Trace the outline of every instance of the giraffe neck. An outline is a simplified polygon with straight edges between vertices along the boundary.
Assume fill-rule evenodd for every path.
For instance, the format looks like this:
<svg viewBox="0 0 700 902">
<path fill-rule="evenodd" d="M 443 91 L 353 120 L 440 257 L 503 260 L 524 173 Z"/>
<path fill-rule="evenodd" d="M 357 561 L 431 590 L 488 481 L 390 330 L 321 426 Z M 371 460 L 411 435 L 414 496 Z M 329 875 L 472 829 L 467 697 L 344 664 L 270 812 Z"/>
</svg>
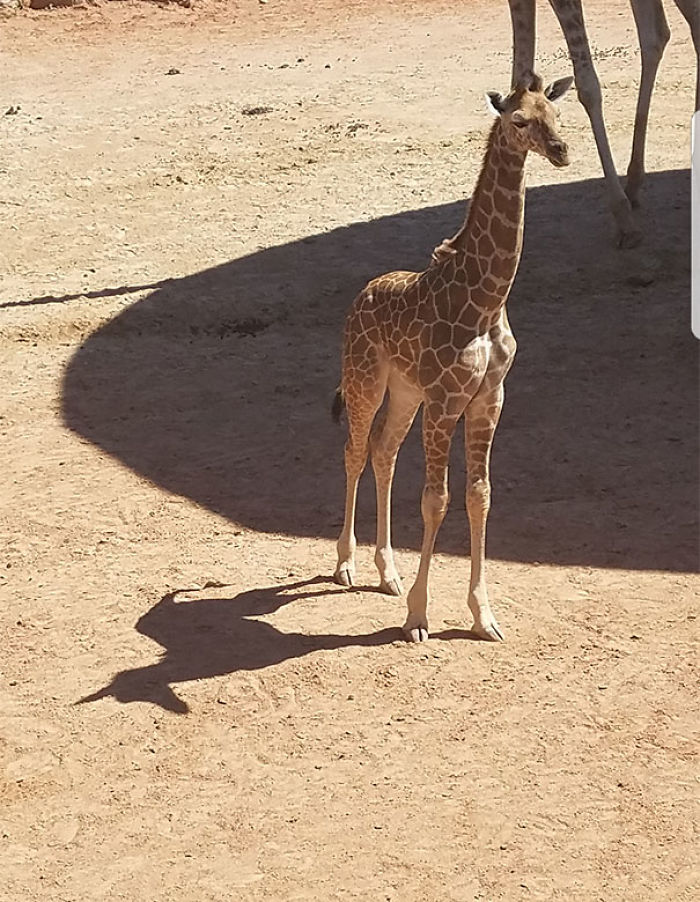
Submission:
<svg viewBox="0 0 700 902">
<path fill-rule="evenodd" d="M 507 146 L 501 123 L 497 119 L 491 131 L 484 160 L 464 226 L 452 243 L 457 252 L 456 265 L 465 272 L 471 303 L 484 310 L 494 310 L 505 303 L 517 270 L 522 247 L 524 212 L 526 152 L 517 151 Z"/>
</svg>

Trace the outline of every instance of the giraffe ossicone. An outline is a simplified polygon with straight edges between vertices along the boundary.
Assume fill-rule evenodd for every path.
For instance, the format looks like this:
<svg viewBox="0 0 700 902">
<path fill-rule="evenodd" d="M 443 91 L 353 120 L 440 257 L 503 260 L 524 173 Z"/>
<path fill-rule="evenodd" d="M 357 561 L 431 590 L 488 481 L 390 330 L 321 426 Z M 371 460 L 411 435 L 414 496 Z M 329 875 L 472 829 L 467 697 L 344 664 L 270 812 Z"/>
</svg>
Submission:
<svg viewBox="0 0 700 902">
<path fill-rule="evenodd" d="M 574 79 L 561 79 L 544 88 L 540 77 L 529 72 L 506 98 L 492 92 L 489 102 L 496 117 L 466 219 L 454 237 L 435 249 L 430 266 L 422 273 L 394 272 L 372 280 L 353 302 L 345 321 L 341 386 L 333 408 L 336 417 L 344 403 L 348 424 L 345 460 L 347 482 L 344 525 L 337 545 L 338 557 L 335 578 L 341 585 L 354 585 L 356 539 L 354 527 L 358 483 L 370 454 L 376 482 L 377 508 L 377 537 L 375 559 L 383 591 L 398 595 L 402 591 L 391 544 L 391 491 L 397 454 L 422 404 L 426 473 L 421 505 L 424 528 L 419 571 L 407 597 L 408 612 L 403 632 L 411 642 L 428 639 L 429 570 L 436 537 L 448 506 L 448 457 L 454 429 L 464 415 L 467 480 L 466 502 L 471 534 L 471 577 L 467 602 L 473 618 L 473 631 L 483 639 L 498 640 L 504 638 L 489 604 L 485 575 L 485 531 L 490 502 L 489 464 L 492 442 L 503 404 L 503 384 L 517 349 L 504 306 L 518 267 L 522 248 L 526 156 L 532 150 L 559 167 L 568 165 L 568 149 L 557 133 L 555 102 L 565 94 Z M 378 417 L 385 395 L 387 403 Z"/>
</svg>

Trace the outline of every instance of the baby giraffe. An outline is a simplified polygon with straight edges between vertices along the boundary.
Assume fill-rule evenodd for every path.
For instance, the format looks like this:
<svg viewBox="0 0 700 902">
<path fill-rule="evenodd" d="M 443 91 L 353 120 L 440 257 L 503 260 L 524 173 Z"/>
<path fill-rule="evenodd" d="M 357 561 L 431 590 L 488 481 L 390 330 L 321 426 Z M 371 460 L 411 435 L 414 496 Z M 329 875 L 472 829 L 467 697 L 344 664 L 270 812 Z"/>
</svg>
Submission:
<svg viewBox="0 0 700 902">
<path fill-rule="evenodd" d="M 403 628 L 407 639 L 416 642 L 428 639 L 428 574 L 436 537 L 448 506 L 448 460 L 453 431 L 464 414 L 467 476 L 466 503 L 470 525 L 472 562 L 468 604 L 473 616 L 473 631 L 486 640 L 504 639 L 489 604 L 484 571 L 486 521 L 490 505 L 489 463 L 491 447 L 504 399 L 504 381 L 517 350 L 504 307 L 517 270 L 522 248 L 525 184 L 525 162 L 529 150 L 541 154 L 557 167 L 568 165 L 567 148 L 557 133 L 555 103 L 570 88 L 573 78 L 559 79 L 543 90 L 542 80 L 532 73 L 506 97 L 494 92 L 488 94 L 489 107 L 497 117 L 490 133 L 484 160 L 463 228 L 435 250 L 431 266 L 423 273 L 393 272 L 371 281 L 354 301 L 345 322 L 341 385 L 333 408 L 337 419 L 344 405 L 347 411 L 348 437 L 344 453 L 347 479 L 345 519 L 338 545 L 337 583 L 353 586 L 356 543 L 354 528 L 357 488 L 369 451 L 375 476 L 377 501 L 377 539 L 375 559 L 384 592 L 400 595 L 401 586 L 393 558 L 390 528 L 391 489 L 397 454 L 422 403 L 425 480 L 421 504 L 424 528 L 419 571 L 407 598 L 408 616 Z M 372 424 L 387 392 L 388 397 L 383 414 Z"/>
</svg>

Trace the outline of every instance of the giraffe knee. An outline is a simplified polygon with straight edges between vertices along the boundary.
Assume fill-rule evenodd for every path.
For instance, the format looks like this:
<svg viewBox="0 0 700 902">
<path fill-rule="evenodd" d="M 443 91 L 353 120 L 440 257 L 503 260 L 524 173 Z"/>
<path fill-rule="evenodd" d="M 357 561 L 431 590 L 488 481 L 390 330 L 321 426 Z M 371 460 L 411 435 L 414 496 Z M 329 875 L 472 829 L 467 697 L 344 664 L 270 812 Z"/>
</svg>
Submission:
<svg viewBox="0 0 700 902">
<path fill-rule="evenodd" d="M 474 510 L 478 509 L 487 511 L 490 507 L 491 499 L 491 488 L 489 479 L 483 476 L 477 476 L 468 480 L 466 495 L 466 501 L 468 510 Z"/>
<path fill-rule="evenodd" d="M 425 522 L 440 523 L 446 514 L 449 504 L 449 492 L 442 490 L 437 490 L 427 485 L 424 489 L 421 502 L 421 511 Z"/>
<path fill-rule="evenodd" d="M 375 479 L 380 483 L 384 483 L 392 479 L 395 469 L 395 457 L 372 447 L 371 458 L 372 469 L 375 475 Z"/>
<path fill-rule="evenodd" d="M 577 95 L 579 100 L 590 116 L 592 111 L 596 111 L 602 109 L 602 95 L 599 81 L 593 69 L 591 68 L 582 73 L 577 74 L 576 83 Z"/>
<path fill-rule="evenodd" d="M 642 66 L 650 62 L 657 66 L 670 39 L 670 31 L 663 8 L 659 5 L 655 12 L 653 20 L 649 25 L 650 27 L 638 29 L 642 62 Z"/>
<path fill-rule="evenodd" d="M 345 463 L 347 474 L 354 478 L 361 474 L 366 464 L 368 452 L 368 448 L 366 443 L 361 446 L 355 441 L 348 439 L 345 446 Z"/>
<path fill-rule="evenodd" d="M 662 58 L 665 49 L 670 39 L 670 30 L 666 24 L 664 29 L 656 32 L 650 40 L 641 45 L 642 65 L 650 61 L 657 67 Z"/>
</svg>

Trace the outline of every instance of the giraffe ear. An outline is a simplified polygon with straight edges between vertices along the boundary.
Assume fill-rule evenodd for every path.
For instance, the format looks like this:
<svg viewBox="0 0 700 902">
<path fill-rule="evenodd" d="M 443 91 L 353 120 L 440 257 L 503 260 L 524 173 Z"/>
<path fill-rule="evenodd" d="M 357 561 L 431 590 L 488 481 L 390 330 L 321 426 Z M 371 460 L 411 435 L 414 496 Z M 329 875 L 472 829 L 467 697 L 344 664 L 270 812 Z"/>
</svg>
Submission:
<svg viewBox="0 0 700 902">
<path fill-rule="evenodd" d="M 570 88 L 574 82 L 574 77 L 568 76 L 557 80 L 548 85 L 544 92 L 545 95 L 550 102 L 554 103 L 561 99 Z"/>
<path fill-rule="evenodd" d="M 501 116 L 504 111 L 503 103 L 504 99 L 502 95 L 498 92 L 487 92 L 486 95 L 487 108 L 496 116 Z"/>
</svg>

